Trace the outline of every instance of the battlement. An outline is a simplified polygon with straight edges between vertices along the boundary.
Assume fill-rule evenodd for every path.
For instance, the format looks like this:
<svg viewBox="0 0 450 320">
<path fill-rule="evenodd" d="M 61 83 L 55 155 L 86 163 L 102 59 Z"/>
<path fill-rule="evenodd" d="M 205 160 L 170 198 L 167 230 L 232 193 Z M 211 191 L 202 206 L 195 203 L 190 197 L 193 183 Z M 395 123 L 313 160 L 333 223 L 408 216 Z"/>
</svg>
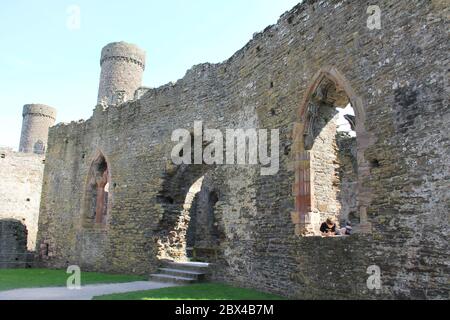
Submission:
<svg viewBox="0 0 450 320">
<path fill-rule="evenodd" d="M 50 119 L 56 120 L 56 117 L 57 113 L 56 109 L 46 105 L 40 104 L 28 104 L 23 107 L 23 111 L 22 116 L 24 117 L 28 115 L 34 116 L 38 116 L 52 118 Z"/>
<path fill-rule="evenodd" d="M 144 70 L 145 68 L 145 51 L 141 49 L 135 45 L 124 42 L 116 42 L 106 45 L 102 50 L 100 62 L 100 65 L 103 66 L 104 62 L 109 61 L 120 61 L 137 64 Z"/>
</svg>

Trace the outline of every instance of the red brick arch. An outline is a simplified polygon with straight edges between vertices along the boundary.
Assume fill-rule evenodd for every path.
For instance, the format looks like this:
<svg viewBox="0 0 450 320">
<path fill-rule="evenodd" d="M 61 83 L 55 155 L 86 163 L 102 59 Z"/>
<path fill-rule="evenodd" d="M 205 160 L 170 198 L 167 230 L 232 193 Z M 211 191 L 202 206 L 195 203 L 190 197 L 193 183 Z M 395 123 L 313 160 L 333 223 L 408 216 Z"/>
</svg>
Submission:
<svg viewBox="0 0 450 320">
<path fill-rule="evenodd" d="M 106 185 L 111 183 L 111 172 L 110 163 L 102 151 L 96 151 L 94 156 L 90 164 L 87 178 L 85 184 L 85 191 L 83 213 L 83 223 L 84 227 L 106 227 L 105 219 L 110 214 L 111 202 L 111 195 L 104 190 Z M 100 175 L 96 171 L 95 167 L 100 162 L 105 162 L 106 167 Z M 95 190 L 96 197 L 94 207 L 92 203 L 93 198 L 92 194 Z M 92 220 L 88 218 L 93 212 L 91 211 L 96 211 Z M 109 189 L 111 190 L 111 184 Z"/>
</svg>

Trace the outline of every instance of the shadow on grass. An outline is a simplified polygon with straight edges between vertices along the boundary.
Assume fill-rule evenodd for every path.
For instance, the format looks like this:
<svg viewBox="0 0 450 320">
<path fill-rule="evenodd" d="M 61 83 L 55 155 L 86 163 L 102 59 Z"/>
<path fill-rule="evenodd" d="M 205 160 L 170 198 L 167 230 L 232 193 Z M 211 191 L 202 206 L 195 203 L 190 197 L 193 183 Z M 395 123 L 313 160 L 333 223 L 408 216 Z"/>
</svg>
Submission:
<svg viewBox="0 0 450 320">
<path fill-rule="evenodd" d="M 24 288 L 57 287 L 66 286 L 66 281 L 70 275 L 66 273 L 66 270 L 38 269 L 0 269 L 0 291 Z M 146 277 L 133 275 L 123 275 L 109 274 L 90 272 L 81 272 L 81 285 L 96 284 L 103 284 L 120 283 L 138 281 L 147 281 Z"/>
<path fill-rule="evenodd" d="M 104 296 L 94 297 L 94 300 L 285 300 L 285 298 L 271 294 L 264 293 L 249 289 L 237 288 L 223 284 L 217 283 L 207 283 L 203 284 L 199 284 L 167 288 L 145 291 L 106 295 Z"/>
</svg>

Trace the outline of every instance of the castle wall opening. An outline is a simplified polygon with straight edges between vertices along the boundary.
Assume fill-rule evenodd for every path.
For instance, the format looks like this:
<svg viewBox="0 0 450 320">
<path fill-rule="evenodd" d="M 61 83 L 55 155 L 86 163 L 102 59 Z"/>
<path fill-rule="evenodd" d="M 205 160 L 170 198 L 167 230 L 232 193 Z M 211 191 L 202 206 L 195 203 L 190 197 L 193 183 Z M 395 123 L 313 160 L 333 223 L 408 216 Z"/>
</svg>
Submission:
<svg viewBox="0 0 450 320">
<path fill-rule="evenodd" d="M 158 259 L 166 259 L 176 261 L 185 261 L 192 260 L 209 262 L 217 256 L 217 251 L 221 240 L 215 208 L 219 198 L 214 186 L 214 178 L 209 174 L 213 171 L 209 165 L 181 165 L 166 173 L 165 181 L 158 197 L 159 202 L 163 209 L 163 215 L 158 225 L 157 234 Z"/>
<path fill-rule="evenodd" d="M 203 176 L 195 182 L 190 188 L 186 196 L 185 202 L 183 208 L 182 216 L 186 217 L 186 235 L 185 242 L 186 258 L 192 258 L 194 249 L 198 239 L 197 240 L 198 223 L 201 218 L 199 214 L 199 203 L 200 193 L 202 189 L 203 183 L 205 177 Z"/>
<path fill-rule="evenodd" d="M 212 239 L 212 242 L 216 242 L 217 244 L 218 238 L 217 222 L 215 208 L 219 200 L 219 199 L 218 195 L 216 191 L 210 191 L 208 195 L 207 217 L 209 232 L 210 230 L 210 235 Z"/>
<path fill-rule="evenodd" d="M 295 134 L 295 142 L 297 149 L 296 157 L 297 161 L 294 191 L 296 195 L 295 199 L 297 224 L 296 229 L 297 234 L 306 236 L 320 235 L 319 226 L 328 218 L 332 218 L 337 222 L 338 226 L 353 225 L 357 224 L 360 231 L 367 224 L 364 203 L 359 196 L 360 179 L 359 172 L 359 163 L 364 163 L 364 143 L 358 145 L 359 133 L 363 131 L 363 115 L 353 108 L 356 99 L 348 94 L 348 84 L 342 76 L 334 69 L 331 73 L 322 72 L 316 77 L 302 106 L 301 111 L 302 122 L 297 126 Z"/>
<path fill-rule="evenodd" d="M 188 258 L 199 261 L 212 262 L 217 256 L 221 241 L 221 234 L 219 228 L 219 220 L 216 214 L 216 206 L 219 200 L 219 196 L 211 184 L 209 179 L 205 179 L 200 190 L 196 195 L 192 206 L 189 212 L 190 219 L 187 234 L 187 250 Z"/>
<path fill-rule="evenodd" d="M 104 156 L 101 153 L 92 164 L 89 173 L 88 182 L 86 190 L 84 212 L 84 227 L 101 227 L 106 225 L 109 201 L 109 192 L 110 178 L 108 165 Z"/>
</svg>

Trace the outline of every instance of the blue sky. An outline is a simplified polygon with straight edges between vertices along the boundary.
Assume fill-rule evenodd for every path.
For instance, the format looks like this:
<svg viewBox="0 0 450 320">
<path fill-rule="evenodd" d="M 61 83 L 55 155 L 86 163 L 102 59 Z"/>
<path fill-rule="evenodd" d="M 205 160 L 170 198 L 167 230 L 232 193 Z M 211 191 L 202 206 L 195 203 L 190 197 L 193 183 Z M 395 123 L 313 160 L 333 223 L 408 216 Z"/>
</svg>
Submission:
<svg viewBox="0 0 450 320">
<path fill-rule="evenodd" d="M 22 106 L 28 103 L 45 103 L 58 109 L 57 123 L 89 118 L 96 103 L 100 70 L 99 59 L 102 47 L 110 42 L 125 41 L 137 44 L 147 52 L 147 66 L 142 85 L 156 87 L 183 77 L 187 69 L 196 64 L 206 62 L 218 63 L 225 60 L 251 40 L 253 34 L 276 22 L 279 16 L 297 4 L 300 0 L 145 0 L 74 0 L 70 1 L 62 0 L 16 0 L 3 2 L 0 14 L 0 145 L 17 149 L 20 137 Z M 80 9 L 80 28 L 73 30 L 67 24 L 71 14 L 67 9 L 74 4 Z"/>
</svg>

